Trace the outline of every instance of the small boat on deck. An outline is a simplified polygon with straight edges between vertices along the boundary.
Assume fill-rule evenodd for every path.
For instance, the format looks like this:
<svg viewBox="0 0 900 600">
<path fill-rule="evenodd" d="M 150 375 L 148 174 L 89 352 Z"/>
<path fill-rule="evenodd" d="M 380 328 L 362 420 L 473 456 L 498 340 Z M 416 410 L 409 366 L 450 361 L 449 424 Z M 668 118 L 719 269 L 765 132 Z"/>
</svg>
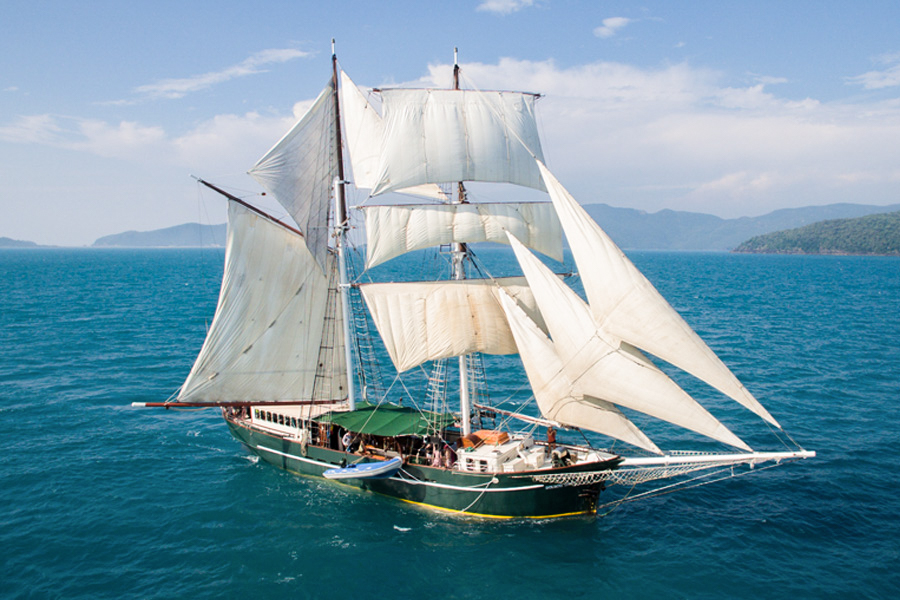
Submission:
<svg viewBox="0 0 900 600">
<path fill-rule="evenodd" d="M 371 479 L 386 478 L 390 477 L 400 470 L 404 461 L 399 457 L 395 457 L 388 460 L 352 464 L 345 467 L 326 470 L 323 474 L 325 478 L 333 480 L 354 479 Z"/>
</svg>

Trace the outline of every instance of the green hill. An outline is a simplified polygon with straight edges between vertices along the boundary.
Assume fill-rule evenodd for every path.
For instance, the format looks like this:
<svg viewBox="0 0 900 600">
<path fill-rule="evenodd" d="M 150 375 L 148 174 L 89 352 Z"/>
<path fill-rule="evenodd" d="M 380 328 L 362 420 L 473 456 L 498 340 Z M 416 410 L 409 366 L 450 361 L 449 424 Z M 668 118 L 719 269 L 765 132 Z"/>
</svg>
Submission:
<svg viewBox="0 0 900 600">
<path fill-rule="evenodd" d="M 831 220 L 814 223 L 803 227 L 756 236 L 744 242 L 734 249 L 734 252 L 755 253 L 857 255 L 900 255 L 900 211 L 888 213 L 870 215 L 856 218 Z"/>
</svg>

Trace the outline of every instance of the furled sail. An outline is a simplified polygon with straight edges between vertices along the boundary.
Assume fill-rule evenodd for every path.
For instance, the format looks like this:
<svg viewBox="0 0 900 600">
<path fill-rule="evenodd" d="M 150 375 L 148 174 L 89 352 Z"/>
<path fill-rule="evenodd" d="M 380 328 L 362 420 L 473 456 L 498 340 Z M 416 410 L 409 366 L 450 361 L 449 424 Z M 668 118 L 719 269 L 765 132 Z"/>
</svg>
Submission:
<svg viewBox="0 0 900 600">
<path fill-rule="evenodd" d="M 546 203 L 482 203 L 476 204 L 376 206 L 360 207 L 365 211 L 367 242 L 367 269 L 404 253 L 428 247 L 451 243 L 494 242 L 509 244 L 505 231 L 510 231 L 527 246 L 559 261 L 563 260 L 562 232 L 552 204 Z"/>
<path fill-rule="evenodd" d="M 466 181 L 506 182 L 545 190 L 534 157 L 543 158 L 534 113 L 534 95 L 514 92 L 484 92 L 472 90 L 391 89 L 382 91 L 382 107 L 385 131 L 378 180 L 371 194 L 376 195 L 421 184 Z"/>
<path fill-rule="evenodd" d="M 347 383 L 340 323 L 329 332 L 325 326 L 329 300 L 336 301 L 337 294 L 329 294 L 329 281 L 318 266 L 302 237 L 234 202 L 229 202 L 229 226 L 224 275 L 216 312 L 201 351 L 178 396 L 179 400 L 199 402 L 230 401 L 299 401 L 312 399 L 339 400 L 346 397 Z M 330 312 L 339 320 L 341 311 L 332 306 Z M 323 346 L 332 350 L 324 356 L 321 350 Z M 334 338 L 322 340 L 325 334 Z M 329 265 L 333 259 L 327 255 Z"/>
<path fill-rule="evenodd" d="M 353 173 L 353 183 L 357 188 L 372 189 L 377 182 L 378 170 L 381 160 L 384 125 L 380 115 L 346 73 L 341 71 L 341 102 L 347 153 L 349 157 Z M 445 193 L 436 184 L 425 184 L 397 192 L 444 200 L 448 199 Z"/>
<path fill-rule="evenodd" d="M 293 218 L 306 238 L 308 247 L 319 265 L 324 270 L 329 237 L 328 218 L 333 182 L 338 172 L 337 167 L 336 113 L 333 98 L 333 86 L 330 81 L 308 111 L 276 145 L 271 149 L 250 169 L 249 173 L 274 196 Z"/>
<path fill-rule="evenodd" d="M 614 405 L 599 399 L 586 397 L 577 391 L 565 371 L 553 343 L 509 295 L 501 290 L 499 296 L 537 404 L 543 416 L 562 424 L 601 433 L 655 453 L 661 453 L 658 447 Z"/>
<path fill-rule="evenodd" d="M 775 420 L 692 329 L 545 167 L 539 163 L 542 174 L 565 231 L 580 274 L 595 322 L 604 331 L 630 344 L 654 355 L 694 375 L 727 395 L 772 424 L 778 426 Z"/>
<path fill-rule="evenodd" d="M 513 354 L 518 351 L 497 296 L 498 285 L 502 286 L 539 325 L 543 324 L 531 293 L 522 277 L 489 280 L 462 280 L 427 282 L 381 283 L 361 284 L 360 289 L 380 335 L 398 372 L 405 371 L 427 361 L 479 352 L 490 354 Z"/>
<path fill-rule="evenodd" d="M 600 398 L 618 405 L 636 410 L 742 449 L 751 450 L 748 446 L 730 431 L 636 349 L 609 337 L 595 323 L 587 305 L 576 293 L 564 284 L 517 240 L 510 235 L 510 241 L 543 316 L 566 373 L 582 394 Z"/>
</svg>

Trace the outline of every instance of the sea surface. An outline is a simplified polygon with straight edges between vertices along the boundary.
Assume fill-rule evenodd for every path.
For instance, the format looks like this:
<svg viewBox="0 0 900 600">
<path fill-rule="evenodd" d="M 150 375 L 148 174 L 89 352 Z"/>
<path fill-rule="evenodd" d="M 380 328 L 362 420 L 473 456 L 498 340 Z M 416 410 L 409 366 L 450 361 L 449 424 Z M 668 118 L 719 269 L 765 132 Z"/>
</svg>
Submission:
<svg viewBox="0 0 900 600">
<path fill-rule="evenodd" d="M 900 589 L 900 258 L 763 256 L 710 253 L 628 253 L 634 261 L 804 448 L 817 451 L 818 457 L 659 497 L 605 507 L 602 516 L 543 521 L 480 520 L 435 512 L 319 480 L 292 475 L 260 462 L 230 436 L 215 410 L 177 411 L 131 408 L 132 401 L 165 401 L 186 378 L 214 312 L 224 255 L 220 250 L 161 250 L 40 249 L 0 251 L 0 553 L 0 598 L 513 598 L 747 598 L 899 598 Z M 521 397 L 521 373 L 512 357 L 487 361 L 499 371 L 497 399 Z M 729 412 L 722 418 L 757 449 L 769 449 L 767 438 Z M 629 490 L 609 489 L 601 500 L 621 499 Z M 660 432 L 653 439 L 677 442 L 679 435 Z"/>
</svg>

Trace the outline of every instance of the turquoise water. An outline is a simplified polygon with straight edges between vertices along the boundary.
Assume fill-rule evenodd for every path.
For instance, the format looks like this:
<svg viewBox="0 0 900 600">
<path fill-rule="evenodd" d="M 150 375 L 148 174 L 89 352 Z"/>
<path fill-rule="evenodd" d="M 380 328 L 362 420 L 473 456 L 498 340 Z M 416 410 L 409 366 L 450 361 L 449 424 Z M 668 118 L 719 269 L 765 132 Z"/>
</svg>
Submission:
<svg viewBox="0 0 900 600">
<path fill-rule="evenodd" d="M 132 410 L 130 402 L 164 400 L 182 383 L 199 348 L 216 304 L 223 254 L 213 250 L 13 250 L 0 252 L 0 431 L 5 446 L 0 468 L 0 598 L 242 597 L 247 598 L 542 598 L 895 598 L 900 596 L 898 498 L 900 491 L 900 260 L 883 258 L 753 256 L 718 254 L 632 253 L 638 265 L 802 445 L 819 453 L 815 459 L 676 494 L 625 504 L 604 517 L 535 522 L 473 520 L 436 513 L 317 480 L 296 477 L 255 461 L 228 433 L 214 411 Z M 516 367 L 502 370 L 499 387 L 519 388 Z M 738 431 L 754 446 L 767 439 L 753 429 Z"/>
</svg>

